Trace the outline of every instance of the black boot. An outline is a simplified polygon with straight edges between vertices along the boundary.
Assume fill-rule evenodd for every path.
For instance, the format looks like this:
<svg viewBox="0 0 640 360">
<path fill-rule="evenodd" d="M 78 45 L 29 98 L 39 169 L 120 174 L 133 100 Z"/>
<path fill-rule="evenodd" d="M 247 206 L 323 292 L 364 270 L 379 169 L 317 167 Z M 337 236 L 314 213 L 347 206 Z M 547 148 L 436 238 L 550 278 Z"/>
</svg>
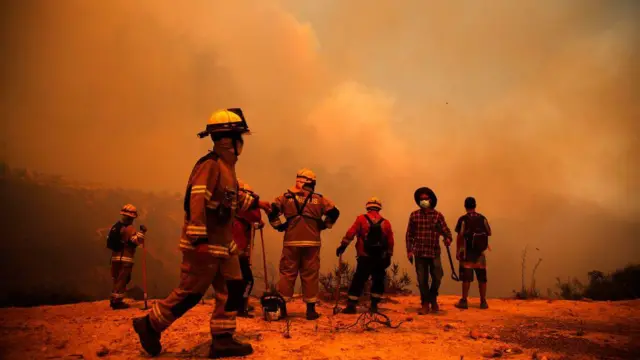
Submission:
<svg viewBox="0 0 640 360">
<path fill-rule="evenodd" d="M 240 357 L 249 355 L 253 353 L 253 347 L 249 344 L 240 342 L 233 338 L 232 334 L 222 334 L 213 336 L 209 354 L 209 358 L 216 359 L 214 358 L 236 357 Z"/>
<path fill-rule="evenodd" d="M 319 318 L 321 316 L 316 312 L 315 307 L 315 303 L 307 303 L 306 319 L 309 320 L 315 320 Z"/>
<path fill-rule="evenodd" d="M 146 316 L 133 319 L 133 327 L 135 331 L 138 335 L 142 346 L 145 351 L 152 356 L 156 356 L 162 351 L 162 347 L 160 341 L 161 334 L 154 330 L 151 325 L 149 320 L 149 316 L 147 314 Z"/>
<path fill-rule="evenodd" d="M 378 304 L 380 300 L 379 298 L 372 298 L 371 300 L 370 313 L 376 313 L 379 311 L 378 308 Z"/>
<path fill-rule="evenodd" d="M 249 318 L 254 318 L 254 316 L 250 314 L 249 315 L 248 298 L 244 298 L 243 301 L 243 302 L 239 310 L 237 315 L 238 317 Z"/>
<path fill-rule="evenodd" d="M 356 314 L 357 312 L 357 301 L 349 300 L 348 299 L 347 307 L 344 309 L 342 311 L 343 314 Z"/>
<path fill-rule="evenodd" d="M 113 310 L 118 310 L 131 308 L 129 307 L 131 306 L 123 301 L 111 301 L 110 306 Z"/>
</svg>

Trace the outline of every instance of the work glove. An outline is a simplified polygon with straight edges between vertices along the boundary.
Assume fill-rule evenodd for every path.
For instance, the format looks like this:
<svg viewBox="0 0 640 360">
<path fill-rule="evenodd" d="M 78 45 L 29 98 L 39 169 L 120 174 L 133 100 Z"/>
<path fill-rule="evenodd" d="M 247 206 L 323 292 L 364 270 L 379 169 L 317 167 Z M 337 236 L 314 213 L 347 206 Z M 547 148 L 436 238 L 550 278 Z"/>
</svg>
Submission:
<svg viewBox="0 0 640 360">
<path fill-rule="evenodd" d="M 411 252 L 409 252 L 408 255 L 409 262 L 413 265 L 414 261 L 414 254 Z"/>
<path fill-rule="evenodd" d="M 336 256 L 339 257 L 345 252 L 348 245 L 344 244 L 341 244 L 336 250 Z"/>
<path fill-rule="evenodd" d="M 264 222 L 255 222 L 254 224 L 254 228 L 255 230 L 259 230 L 263 228 L 264 228 Z"/>
<path fill-rule="evenodd" d="M 391 264 L 391 255 L 387 255 L 384 259 L 384 268 L 387 269 Z"/>
<path fill-rule="evenodd" d="M 259 200 L 258 204 L 259 208 L 260 208 L 268 214 L 272 209 L 272 207 L 270 203 L 266 201 Z"/>
</svg>

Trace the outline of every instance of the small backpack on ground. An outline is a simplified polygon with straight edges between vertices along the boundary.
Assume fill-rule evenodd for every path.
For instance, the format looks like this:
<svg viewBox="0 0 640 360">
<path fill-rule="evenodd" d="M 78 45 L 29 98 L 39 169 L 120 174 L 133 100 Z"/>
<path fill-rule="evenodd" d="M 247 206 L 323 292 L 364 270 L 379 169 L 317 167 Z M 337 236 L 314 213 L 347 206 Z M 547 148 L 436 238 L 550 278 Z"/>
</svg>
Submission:
<svg viewBox="0 0 640 360">
<path fill-rule="evenodd" d="M 468 253 L 472 258 L 480 256 L 488 247 L 488 237 L 487 230 L 485 226 L 485 220 L 484 216 L 478 215 L 476 216 L 467 216 L 465 222 L 466 231 L 465 232 L 466 248 Z"/>
<path fill-rule="evenodd" d="M 364 241 L 364 245 L 365 251 L 369 256 L 374 257 L 384 257 L 388 249 L 388 242 L 382 228 L 382 224 L 385 219 L 381 218 L 377 223 L 373 223 L 373 222 L 367 215 L 363 215 L 369 224 L 369 230 Z"/>
<path fill-rule="evenodd" d="M 124 243 L 122 240 L 121 231 L 123 224 L 119 221 L 113 225 L 107 237 L 106 247 L 111 250 L 117 252 L 121 252 L 124 248 Z"/>
</svg>

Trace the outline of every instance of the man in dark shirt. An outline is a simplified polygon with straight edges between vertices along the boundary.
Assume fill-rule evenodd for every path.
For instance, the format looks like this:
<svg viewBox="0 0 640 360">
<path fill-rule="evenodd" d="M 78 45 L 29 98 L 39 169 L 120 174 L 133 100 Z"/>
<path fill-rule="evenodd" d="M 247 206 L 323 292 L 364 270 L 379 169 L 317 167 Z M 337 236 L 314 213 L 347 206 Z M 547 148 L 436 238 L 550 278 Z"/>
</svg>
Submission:
<svg viewBox="0 0 640 360">
<path fill-rule="evenodd" d="M 433 313 L 439 311 L 437 300 L 438 292 L 444 272 L 442 266 L 440 257 L 441 249 L 439 243 L 439 237 L 444 235 L 444 245 L 449 246 L 452 242 L 452 236 L 443 215 L 435 209 L 437 202 L 437 198 L 434 192 L 425 186 L 414 192 L 414 200 L 420 208 L 410 214 L 406 235 L 406 245 L 409 261 L 415 263 L 422 304 L 419 314 L 423 315 L 429 313 L 429 305 Z M 431 278 L 431 285 L 429 288 L 429 274 Z"/>
<path fill-rule="evenodd" d="M 486 218 L 481 214 L 476 212 L 476 200 L 472 197 L 466 197 L 464 204 L 467 213 L 459 218 L 455 230 L 457 234 L 456 246 L 457 248 L 456 257 L 460 262 L 459 273 L 463 283 L 462 288 L 462 297 L 455 307 L 462 309 L 468 309 L 468 304 L 467 299 L 471 282 L 473 282 L 475 272 L 478 282 L 481 301 L 480 306 L 481 309 L 487 309 L 488 305 L 486 300 L 487 284 L 486 257 L 482 248 L 478 251 L 473 249 L 474 243 L 474 234 L 480 235 L 486 239 L 491 235 L 491 229 Z"/>
</svg>

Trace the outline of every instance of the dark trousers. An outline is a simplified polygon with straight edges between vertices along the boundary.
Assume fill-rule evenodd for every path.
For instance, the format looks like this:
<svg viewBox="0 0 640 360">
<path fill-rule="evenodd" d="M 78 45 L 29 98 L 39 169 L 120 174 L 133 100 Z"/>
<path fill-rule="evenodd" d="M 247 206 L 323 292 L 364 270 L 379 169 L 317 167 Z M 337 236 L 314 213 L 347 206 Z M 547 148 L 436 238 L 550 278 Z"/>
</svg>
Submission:
<svg viewBox="0 0 640 360">
<path fill-rule="evenodd" d="M 246 299 L 250 296 L 254 283 L 254 279 L 248 257 L 241 256 L 239 258 L 241 271 L 243 280 L 245 285 L 243 297 Z"/>
<path fill-rule="evenodd" d="M 357 259 L 357 267 L 351 284 L 348 293 L 350 301 L 357 302 L 363 291 L 365 284 L 371 275 L 372 280 L 371 295 L 372 301 L 380 300 L 384 291 L 386 271 L 384 261 L 384 259 L 378 258 L 371 258 L 367 256 L 362 256 Z"/>
<path fill-rule="evenodd" d="M 440 258 L 439 255 L 434 258 L 415 257 L 415 262 L 418 284 L 421 296 L 421 303 L 424 304 L 436 302 L 441 281 L 444 274 Z M 431 278 L 431 284 L 429 287 L 429 275 Z"/>
</svg>

